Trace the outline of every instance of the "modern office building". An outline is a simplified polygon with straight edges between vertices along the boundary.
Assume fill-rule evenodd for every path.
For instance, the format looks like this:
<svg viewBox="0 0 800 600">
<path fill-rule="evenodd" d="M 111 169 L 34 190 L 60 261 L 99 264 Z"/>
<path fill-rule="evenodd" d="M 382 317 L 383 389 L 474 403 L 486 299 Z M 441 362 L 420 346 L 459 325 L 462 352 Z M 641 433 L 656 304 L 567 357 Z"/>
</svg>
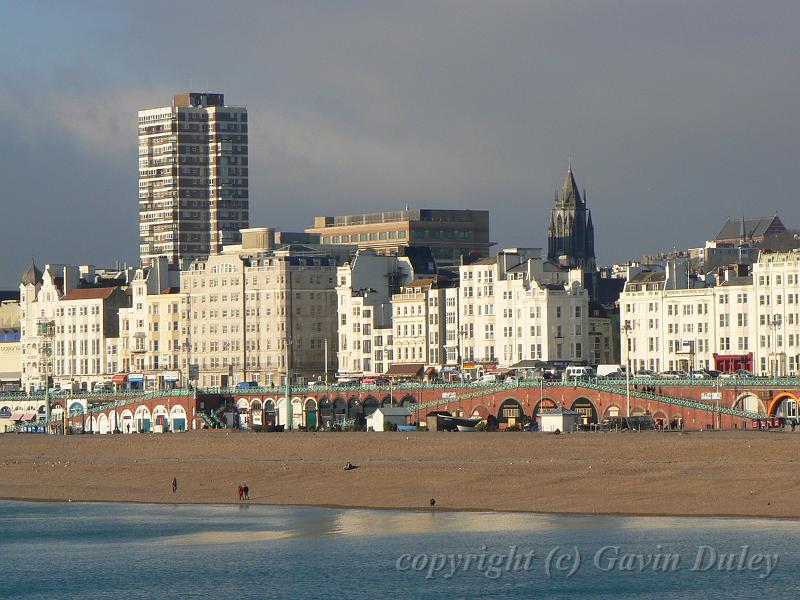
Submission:
<svg viewBox="0 0 800 600">
<path fill-rule="evenodd" d="M 223 246 L 240 242 L 240 229 L 248 227 L 249 213 L 248 117 L 246 108 L 225 105 L 223 94 L 197 93 L 176 94 L 170 106 L 141 110 L 138 114 L 139 164 L 140 256 L 142 263 L 148 266 L 156 256 L 167 256 L 171 264 L 185 266 L 192 260 L 220 252 Z"/>
<path fill-rule="evenodd" d="M 410 246 L 425 246 L 430 247 L 438 267 L 458 265 L 462 256 L 488 257 L 492 243 L 489 236 L 489 212 L 474 210 L 407 209 L 403 210 L 340 216 L 317 216 L 314 220 L 314 226 L 305 230 L 309 233 L 320 234 L 322 244 L 352 244 L 361 249 L 372 249 L 381 254 L 393 255 L 401 253 L 399 249 Z"/>
</svg>

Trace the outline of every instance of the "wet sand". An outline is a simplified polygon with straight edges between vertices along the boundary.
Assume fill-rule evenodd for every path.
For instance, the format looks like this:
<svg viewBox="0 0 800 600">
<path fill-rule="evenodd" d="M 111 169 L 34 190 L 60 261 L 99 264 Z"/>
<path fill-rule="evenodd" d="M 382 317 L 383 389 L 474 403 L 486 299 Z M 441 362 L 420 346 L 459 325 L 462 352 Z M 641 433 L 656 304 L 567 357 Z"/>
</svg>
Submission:
<svg viewBox="0 0 800 600">
<path fill-rule="evenodd" d="M 587 433 L 564 435 L 520 433 L 263 433 L 204 431 L 179 434 L 95 436 L 0 435 L 0 499 L 208 503 L 238 502 L 237 485 L 246 482 L 251 489 L 251 503 L 383 508 L 429 508 L 429 498 L 436 498 L 436 509 L 615 514 L 800 517 L 800 486 L 797 482 L 799 434 L 769 432 L 625 433 Z M 178 492 L 172 494 L 172 477 L 178 479 Z M 342 470 L 347 461 L 359 467 L 350 471 Z"/>
</svg>

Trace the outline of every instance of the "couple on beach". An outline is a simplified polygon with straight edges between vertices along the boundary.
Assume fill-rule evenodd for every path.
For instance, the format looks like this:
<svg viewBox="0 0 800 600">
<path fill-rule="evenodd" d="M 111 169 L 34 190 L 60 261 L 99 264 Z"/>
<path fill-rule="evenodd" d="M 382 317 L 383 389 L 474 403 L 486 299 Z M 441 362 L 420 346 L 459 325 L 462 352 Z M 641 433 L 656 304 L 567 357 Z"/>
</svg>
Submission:
<svg viewBox="0 0 800 600">
<path fill-rule="evenodd" d="M 245 483 L 239 485 L 238 488 L 239 498 L 240 502 L 244 500 L 249 500 L 249 486 Z"/>
</svg>

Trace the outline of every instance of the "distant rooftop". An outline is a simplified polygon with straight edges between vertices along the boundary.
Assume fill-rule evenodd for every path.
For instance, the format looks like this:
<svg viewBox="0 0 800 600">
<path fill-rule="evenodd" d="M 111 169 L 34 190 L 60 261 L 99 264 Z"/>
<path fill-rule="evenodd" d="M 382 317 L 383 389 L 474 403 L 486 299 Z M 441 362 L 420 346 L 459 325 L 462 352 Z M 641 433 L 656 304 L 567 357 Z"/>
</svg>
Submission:
<svg viewBox="0 0 800 600">
<path fill-rule="evenodd" d="M 728 218 L 723 226 L 715 238 L 716 241 L 739 240 L 760 240 L 766 235 L 770 235 L 786 231 L 786 229 L 777 214 L 768 217 L 746 218 Z"/>
<path fill-rule="evenodd" d="M 314 228 L 363 225 L 410 221 L 464 223 L 473 223 L 480 219 L 488 219 L 488 211 L 482 210 L 421 209 L 408 209 L 396 211 L 388 211 L 339 216 L 316 216 L 314 220 Z"/>
</svg>

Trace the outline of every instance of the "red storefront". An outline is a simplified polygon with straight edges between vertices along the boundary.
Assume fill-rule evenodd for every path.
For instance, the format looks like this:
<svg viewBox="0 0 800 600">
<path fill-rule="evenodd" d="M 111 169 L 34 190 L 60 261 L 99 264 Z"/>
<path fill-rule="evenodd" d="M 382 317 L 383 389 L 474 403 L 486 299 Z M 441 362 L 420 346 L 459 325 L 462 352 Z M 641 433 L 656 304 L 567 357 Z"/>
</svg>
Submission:
<svg viewBox="0 0 800 600">
<path fill-rule="evenodd" d="M 731 373 L 741 369 L 753 372 L 753 354 L 751 353 L 739 355 L 720 355 L 715 353 L 713 354 L 714 362 L 714 368 L 719 371 Z"/>
</svg>

